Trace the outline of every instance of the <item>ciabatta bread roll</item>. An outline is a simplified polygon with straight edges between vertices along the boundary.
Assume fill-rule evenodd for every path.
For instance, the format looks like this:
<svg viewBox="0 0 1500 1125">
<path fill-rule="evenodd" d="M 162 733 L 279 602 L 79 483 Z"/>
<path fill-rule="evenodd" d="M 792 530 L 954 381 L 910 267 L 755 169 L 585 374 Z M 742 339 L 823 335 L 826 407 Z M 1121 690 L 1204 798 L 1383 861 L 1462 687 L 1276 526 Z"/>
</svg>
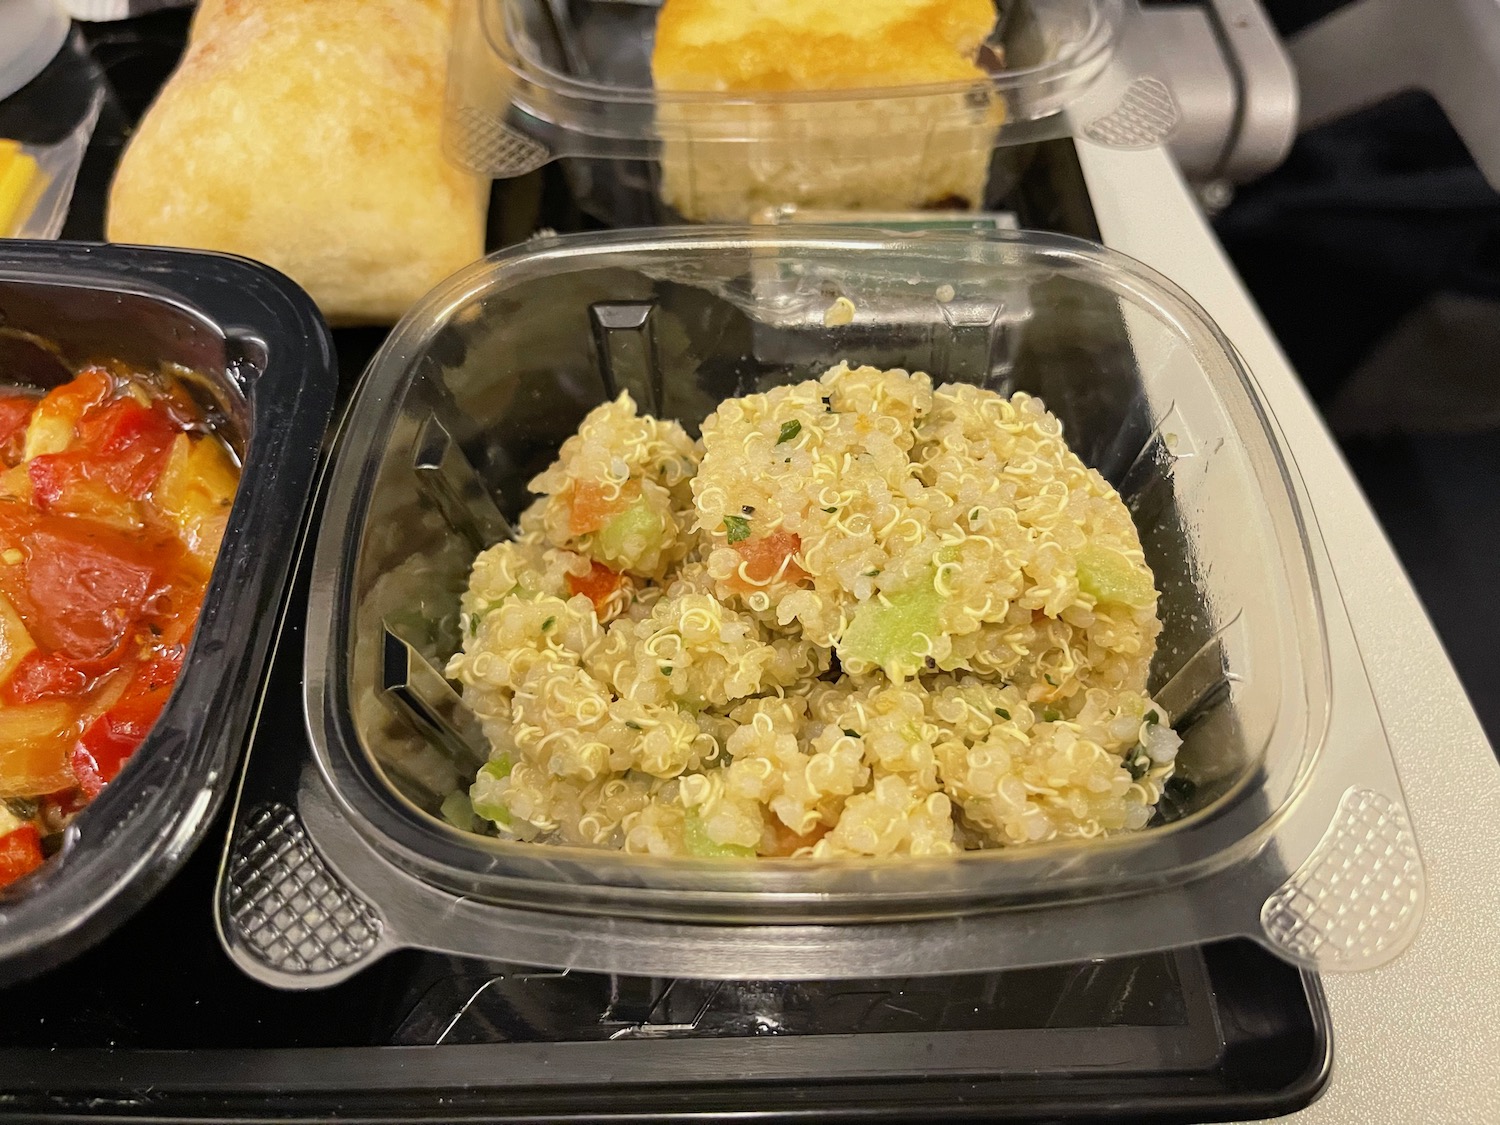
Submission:
<svg viewBox="0 0 1500 1125">
<path fill-rule="evenodd" d="M 391 323 L 436 282 L 482 254 L 488 183 L 445 160 L 440 141 L 452 0 L 205 0 L 195 18 L 186 54 L 129 143 L 112 185 L 107 226 L 109 240 L 221 250 L 256 258 L 281 270 L 307 289 L 332 323 Z"/>
</svg>

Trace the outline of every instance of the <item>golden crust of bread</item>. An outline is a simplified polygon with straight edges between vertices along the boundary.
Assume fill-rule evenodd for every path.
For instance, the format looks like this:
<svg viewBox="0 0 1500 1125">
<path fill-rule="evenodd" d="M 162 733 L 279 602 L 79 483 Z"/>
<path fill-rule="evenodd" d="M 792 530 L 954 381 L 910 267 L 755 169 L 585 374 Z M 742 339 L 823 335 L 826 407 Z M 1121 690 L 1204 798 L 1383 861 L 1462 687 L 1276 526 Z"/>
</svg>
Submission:
<svg viewBox="0 0 1500 1125">
<path fill-rule="evenodd" d="M 107 225 L 110 240 L 222 250 L 258 259 L 283 271 L 308 290 L 332 323 L 390 323 L 439 280 L 482 254 L 487 183 L 445 160 L 440 144 L 451 0 L 205 0 L 195 17 L 188 51 L 127 147 L 112 185 Z"/>
<path fill-rule="evenodd" d="M 677 91 L 763 92 L 827 89 L 862 89 L 986 79 L 975 61 L 976 52 L 997 21 L 992 0 L 666 0 L 657 19 L 652 67 L 657 89 Z"/>
</svg>

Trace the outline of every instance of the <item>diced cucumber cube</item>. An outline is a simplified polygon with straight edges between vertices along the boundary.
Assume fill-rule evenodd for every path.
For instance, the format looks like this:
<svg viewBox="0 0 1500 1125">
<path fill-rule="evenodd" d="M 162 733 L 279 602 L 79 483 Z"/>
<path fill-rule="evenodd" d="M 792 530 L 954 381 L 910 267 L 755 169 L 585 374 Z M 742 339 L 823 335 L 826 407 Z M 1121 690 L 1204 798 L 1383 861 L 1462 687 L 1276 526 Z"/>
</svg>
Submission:
<svg viewBox="0 0 1500 1125">
<path fill-rule="evenodd" d="M 929 575 L 928 580 L 908 589 L 887 595 L 887 605 L 873 598 L 858 607 L 838 644 L 840 660 L 863 662 L 880 666 L 892 679 L 912 674 L 921 667 L 928 637 L 934 639 L 940 634 L 939 613 L 944 600 L 933 586 Z"/>
<path fill-rule="evenodd" d="M 1077 577 L 1080 591 L 1093 597 L 1100 603 L 1117 603 L 1137 608 L 1144 608 L 1153 604 L 1156 594 L 1149 572 L 1133 563 L 1124 555 L 1110 548 L 1089 544 L 1079 552 L 1076 559 Z"/>
</svg>

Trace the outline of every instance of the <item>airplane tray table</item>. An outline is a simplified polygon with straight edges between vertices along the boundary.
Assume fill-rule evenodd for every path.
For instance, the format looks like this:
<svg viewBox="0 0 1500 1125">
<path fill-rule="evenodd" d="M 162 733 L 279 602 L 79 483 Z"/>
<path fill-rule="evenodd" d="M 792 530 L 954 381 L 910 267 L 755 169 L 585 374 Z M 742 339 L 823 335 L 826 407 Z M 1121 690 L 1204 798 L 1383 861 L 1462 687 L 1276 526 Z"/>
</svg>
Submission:
<svg viewBox="0 0 1500 1125">
<path fill-rule="evenodd" d="M 19 1120 L 239 1121 L 246 1120 L 655 1120 L 729 1112 L 769 1120 L 1233 1120 L 1282 1114 L 1312 1101 L 1328 1080 L 1334 1044 L 1320 982 L 1244 941 L 1141 957 L 988 975 L 900 981 L 743 984 L 564 974 L 403 951 L 327 992 L 281 992 L 253 983 L 229 964 L 212 926 L 212 894 L 225 817 L 203 846 L 159 898 L 105 943 L 43 978 L 0 992 L 0 1118 Z M 186 17 L 174 13 L 90 29 L 88 45 L 113 87 L 82 170 L 66 237 L 99 238 L 105 189 L 128 123 L 139 114 L 180 50 Z M 1087 191 L 1070 141 L 1041 147 L 1015 201 L 1024 224 L 1097 237 Z M 302 759 L 300 588 L 294 595 L 254 749 L 258 769 Z M 511 186 L 492 215 L 492 238 L 514 242 L 534 226 L 575 227 L 585 222 L 567 200 L 560 177 L 547 172 Z M 345 394 L 383 335 L 371 329 L 336 332 Z"/>
</svg>

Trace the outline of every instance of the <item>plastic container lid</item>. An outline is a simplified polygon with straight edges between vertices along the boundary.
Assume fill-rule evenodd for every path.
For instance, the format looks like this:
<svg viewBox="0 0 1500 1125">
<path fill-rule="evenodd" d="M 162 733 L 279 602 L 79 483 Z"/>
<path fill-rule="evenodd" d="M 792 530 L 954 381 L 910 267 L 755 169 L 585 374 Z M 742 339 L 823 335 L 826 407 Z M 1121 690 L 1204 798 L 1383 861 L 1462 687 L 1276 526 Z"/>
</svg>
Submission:
<svg viewBox="0 0 1500 1125">
<path fill-rule="evenodd" d="M 732 93 L 655 89 L 651 76 L 657 5 L 591 0 L 562 5 L 543 0 L 467 0 L 458 7 L 450 65 L 444 140 L 452 157 L 480 173 L 503 177 L 527 172 L 559 157 L 658 161 L 664 200 L 687 218 L 744 221 L 762 207 L 792 204 L 856 209 L 979 206 L 993 149 L 1079 131 L 1102 143 L 1128 147 L 1159 143 L 1175 128 L 1176 109 L 1166 85 L 1154 78 L 1146 44 L 1125 34 L 1135 10 L 1131 0 L 1038 0 L 1005 4 L 968 80 L 874 88 Z"/>
<path fill-rule="evenodd" d="M 1144 265 L 1080 240 L 1029 233 L 894 233 L 792 227 L 614 234 L 540 242 L 471 266 L 413 308 L 372 363 L 356 394 L 330 476 L 307 616 L 306 702 L 317 770 L 305 770 L 294 804 L 243 809 L 219 901 L 229 951 L 260 979 L 297 988 L 334 982 L 388 949 L 413 946 L 575 969 L 749 979 L 977 971 L 1117 955 L 1243 934 L 1300 963 L 1351 969 L 1377 965 L 1406 947 L 1421 915 L 1424 880 L 1384 735 L 1297 479 L 1250 377 L 1201 308 Z M 526 501 L 525 483 L 548 463 L 588 410 L 628 387 L 643 407 L 694 427 L 722 398 L 808 377 L 840 360 L 927 371 L 939 379 L 1038 393 L 1063 422 L 1073 449 L 1114 483 L 1131 508 L 1160 588 L 1164 628 L 1149 686 L 1186 739 L 1177 760 L 1184 782 L 1157 824 L 1139 833 L 902 861 L 672 860 L 475 837 L 437 819 L 443 796 L 467 784 L 482 756 L 440 671 L 457 644 L 457 604 L 476 548 L 498 538 Z M 309 869 L 328 885 L 327 904 L 283 915 L 265 906 L 266 889 L 305 883 Z M 822 315 L 837 294 L 855 303 L 853 322 L 828 328 Z M 318 933 L 317 957 L 298 951 Z"/>
</svg>

